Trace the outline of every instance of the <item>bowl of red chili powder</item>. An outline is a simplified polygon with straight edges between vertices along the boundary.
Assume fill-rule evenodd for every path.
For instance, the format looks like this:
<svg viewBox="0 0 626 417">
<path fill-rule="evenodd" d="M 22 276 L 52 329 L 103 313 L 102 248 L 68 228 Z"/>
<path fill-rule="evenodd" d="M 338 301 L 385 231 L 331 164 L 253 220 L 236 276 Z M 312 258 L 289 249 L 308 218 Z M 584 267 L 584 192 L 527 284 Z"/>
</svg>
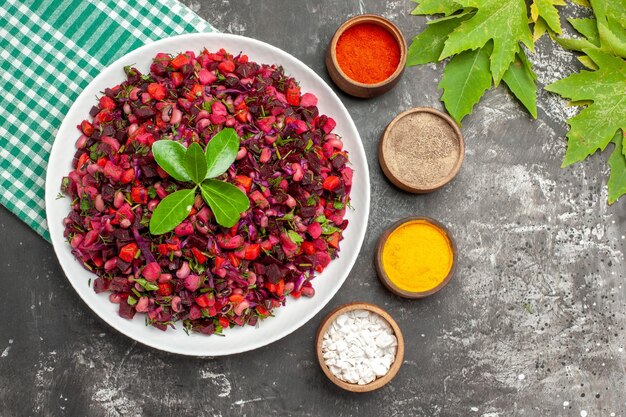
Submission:
<svg viewBox="0 0 626 417">
<path fill-rule="evenodd" d="M 364 14 L 349 19 L 338 28 L 330 42 L 326 57 L 326 66 L 331 78 L 337 86 L 345 92 L 356 97 L 368 98 L 380 95 L 391 89 L 398 81 L 405 68 L 407 51 L 406 42 L 399 28 L 389 20 L 381 16 L 370 14 Z"/>
</svg>

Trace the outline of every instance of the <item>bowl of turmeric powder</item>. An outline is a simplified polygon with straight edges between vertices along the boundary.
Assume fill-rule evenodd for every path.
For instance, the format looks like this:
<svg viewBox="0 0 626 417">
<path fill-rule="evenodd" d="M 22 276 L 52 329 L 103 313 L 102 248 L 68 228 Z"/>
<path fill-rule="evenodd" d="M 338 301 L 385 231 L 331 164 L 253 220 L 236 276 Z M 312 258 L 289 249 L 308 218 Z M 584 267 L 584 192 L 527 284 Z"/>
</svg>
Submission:
<svg viewBox="0 0 626 417">
<path fill-rule="evenodd" d="M 388 91 L 397 83 L 406 65 L 407 48 L 405 39 L 400 30 L 395 24 L 384 17 L 372 14 L 362 14 L 354 17 L 346 21 L 338 28 L 330 42 L 326 56 L 326 66 L 329 74 L 334 83 L 345 92 L 355 97 L 366 98 L 375 97 Z"/>
<path fill-rule="evenodd" d="M 448 228 L 439 222 L 429 217 L 409 217 L 396 222 L 384 231 L 380 238 L 375 259 L 378 276 L 385 287 L 396 295 L 406 298 L 414 299 L 427 297 L 441 290 L 452 278 L 456 269 L 457 259 L 456 244 Z"/>
</svg>

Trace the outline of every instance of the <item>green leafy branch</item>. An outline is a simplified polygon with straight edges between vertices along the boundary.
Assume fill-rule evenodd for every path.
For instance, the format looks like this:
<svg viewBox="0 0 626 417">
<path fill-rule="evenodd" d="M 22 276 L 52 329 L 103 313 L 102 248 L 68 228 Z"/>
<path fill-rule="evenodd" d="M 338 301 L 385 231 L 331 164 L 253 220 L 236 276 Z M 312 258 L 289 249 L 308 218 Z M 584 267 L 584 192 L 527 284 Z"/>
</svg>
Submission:
<svg viewBox="0 0 626 417">
<path fill-rule="evenodd" d="M 246 211 L 249 207 L 249 199 L 239 188 L 231 184 L 214 178 L 224 174 L 234 161 L 239 148 L 239 139 L 233 128 L 226 128 L 221 131 L 210 140 L 204 152 L 199 144 L 194 142 L 187 149 L 179 142 L 168 140 L 163 140 L 155 142 L 152 147 L 154 157 L 159 166 L 175 179 L 182 182 L 195 184 L 192 188 L 179 190 L 169 195 L 162 200 L 155 209 L 150 221 L 150 233 L 157 235 L 166 233 L 172 230 L 187 218 L 194 204 L 196 192 L 199 188 L 202 197 L 214 213 L 217 223 L 225 227 L 232 227 L 240 219 L 240 213 Z"/>
<path fill-rule="evenodd" d="M 626 4 L 625 0 L 571 0 L 579 5 L 592 8 L 596 18 L 567 20 L 584 38 L 574 39 L 559 37 L 562 32 L 557 6 L 565 5 L 564 0 L 534 0 L 530 6 L 530 17 L 524 0 L 413 0 L 417 5 L 412 14 L 437 16 L 434 20 L 430 20 L 426 29 L 414 38 L 409 48 L 407 62 L 409 66 L 441 61 L 448 58 L 439 87 L 443 91 L 442 100 L 448 112 L 459 124 L 472 110 L 486 91 L 502 81 L 533 117 L 537 117 L 536 94 L 536 76 L 522 46 L 534 53 L 534 42 L 546 32 L 562 46 L 582 53 L 578 60 L 592 71 L 582 71 L 545 88 L 571 100 L 571 105 L 586 107 L 576 116 L 569 119 L 568 146 L 563 166 L 581 161 L 598 150 L 604 150 L 610 142 L 614 142 L 614 150 L 609 160 L 611 175 L 608 183 L 609 205 L 626 193 L 626 146 L 623 138 L 626 128 Z"/>
</svg>

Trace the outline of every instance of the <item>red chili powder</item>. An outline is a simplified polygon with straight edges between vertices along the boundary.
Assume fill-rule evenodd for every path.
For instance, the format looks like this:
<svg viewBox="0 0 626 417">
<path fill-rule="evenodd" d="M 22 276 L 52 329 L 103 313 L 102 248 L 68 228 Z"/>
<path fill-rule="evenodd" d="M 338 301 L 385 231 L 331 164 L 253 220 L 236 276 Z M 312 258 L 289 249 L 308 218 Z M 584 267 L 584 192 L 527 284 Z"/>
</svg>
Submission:
<svg viewBox="0 0 626 417">
<path fill-rule="evenodd" d="M 348 28 L 339 38 L 336 48 L 336 55 L 338 63 L 344 73 L 350 78 L 358 82 L 366 84 L 374 84 L 385 80 L 391 76 L 397 68 L 400 61 L 400 48 L 395 38 L 384 28 L 378 25 L 369 23 L 363 23 Z"/>
</svg>

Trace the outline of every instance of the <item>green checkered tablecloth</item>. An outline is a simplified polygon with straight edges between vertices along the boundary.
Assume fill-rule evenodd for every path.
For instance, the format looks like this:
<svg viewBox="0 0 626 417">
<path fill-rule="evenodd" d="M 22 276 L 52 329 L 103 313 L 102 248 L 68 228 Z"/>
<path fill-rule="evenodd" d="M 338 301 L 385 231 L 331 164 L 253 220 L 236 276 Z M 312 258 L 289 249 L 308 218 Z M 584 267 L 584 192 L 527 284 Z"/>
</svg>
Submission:
<svg viewBox="0 0 626 417">
<path fill-rule="evenodd" d="M 44 202 L 44 185 L 46 168 L 53 141 L 64 116 L 77 96 L 100 71 L 112 62 L 128 52 L 153 41 L 177 34 L 214 31 L 213 27 L 177 0 L 30 0 L 0 0 L 0 203 L 49 241 Z"/>
</svg>

